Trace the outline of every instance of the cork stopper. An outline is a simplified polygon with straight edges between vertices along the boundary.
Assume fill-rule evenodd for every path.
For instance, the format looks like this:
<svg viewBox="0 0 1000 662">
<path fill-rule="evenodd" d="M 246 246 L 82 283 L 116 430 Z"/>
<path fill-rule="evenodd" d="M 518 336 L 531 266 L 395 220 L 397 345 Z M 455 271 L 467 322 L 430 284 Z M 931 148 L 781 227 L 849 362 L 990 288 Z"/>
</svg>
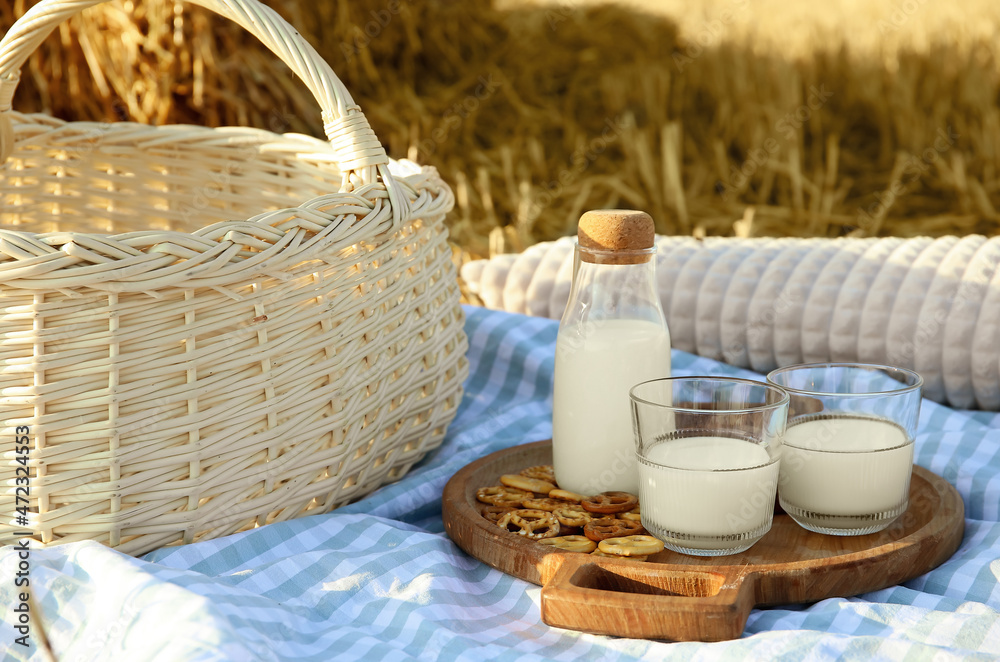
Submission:
<svg viewBox="0 0 1000 662">
<path fill-rule="evenodd" d="M 578 238 L 581 260 L 586 262 L 608 264 L 635 264 L 647 262 L 652 258 L 652 253 L 643 252 L 653 248 L 655 243 L 655 230 L 652 218 L 646 212 L 631 210 L 592 210 L 583 214 L 578 223 Z M 596 254 L 584 249 L 595 249 L 599 251 L 621 251 L 620 255 Z"/>
</svg>

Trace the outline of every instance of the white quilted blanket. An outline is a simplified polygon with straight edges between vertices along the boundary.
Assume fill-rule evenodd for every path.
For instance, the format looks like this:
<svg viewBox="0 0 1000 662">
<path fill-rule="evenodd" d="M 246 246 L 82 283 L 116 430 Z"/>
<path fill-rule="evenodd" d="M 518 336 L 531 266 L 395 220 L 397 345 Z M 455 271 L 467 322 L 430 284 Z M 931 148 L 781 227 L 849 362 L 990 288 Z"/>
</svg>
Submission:
<svg viewBox="0 0 1000 662">
<path fill-rule="evenodd" d="M 675 348 L 762 372 L 793 363 L 824 361 L 858 361 L 887 363 L 915 369 L 925 378 L 925 397 L 958 407 L 1000 410 L 1000 237 L 853 239 L 761 239 L 658 237 L 657 275 L 660 296 Z M 462 268 L 461 277 L 489 308 L 552 318 L 560 317 L 567 301 L 572 278 L 574 237 L 534 245 L 523 253 L 472 262 Z"/>
</svg>

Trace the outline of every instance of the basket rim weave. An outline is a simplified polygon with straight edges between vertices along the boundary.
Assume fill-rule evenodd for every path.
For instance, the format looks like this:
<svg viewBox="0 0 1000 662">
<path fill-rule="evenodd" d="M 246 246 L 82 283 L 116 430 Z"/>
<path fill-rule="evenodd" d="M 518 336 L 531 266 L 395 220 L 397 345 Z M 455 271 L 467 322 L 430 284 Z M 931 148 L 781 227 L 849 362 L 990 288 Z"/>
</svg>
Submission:
<svg viewBox="0 0 1000 662">
<path fill-rule="evenodd" d="M 64 231 L 39 233 L 0 227 L 0 282 L 9 287 L 40 290 L 84 287 L 107 292 L 143 291 L 155 296 L 155 290 L 170 287 L 184 288 L 211 287 L 218 289 L 260 273 L 281 278 L 283 269 L 323 253 L 374 240 L 397 229 L 391 210 L 391 201 L 382 183 L 376 181 L 350 190 L 306 199 L 298 206 L 263 212 L 245 219 L 210 223 L 190 232 L 164 229 L 127 232 L 115 234 Z M 54 134 L 69 126 L 85 132 L 100 126 L 104 140 L 118 131 L 133 139 L 138 132 L 151 141 L 183 131 L 193 140 L 222 134 L 236 143 L 247 137 L 249 146 L 290 152 L 313 161 L 333 161 L 337 154 L 328 142 L 299 133 L 276 134 L 262 129 L 239 127 L 210 128 L 191 125 L 149 126 L 132 122 L 118 122 L 108 125 L 92 122 L 69 122 L 40 113 L 26 114 L 9 111 L 17 135 L 19 127 L 42 125 Z M 438 214 L 450 208 L 455 198 L 434 167 L 393 160 L 387 164 L 410 212 L 419 217 Z M 252 244 L 259 252 L 248 254 L 233 248 Z M 123 272 L 109 280 L 110 268 Z M 240 296 L 227 291 L 234 299 Z"/>
</svg>

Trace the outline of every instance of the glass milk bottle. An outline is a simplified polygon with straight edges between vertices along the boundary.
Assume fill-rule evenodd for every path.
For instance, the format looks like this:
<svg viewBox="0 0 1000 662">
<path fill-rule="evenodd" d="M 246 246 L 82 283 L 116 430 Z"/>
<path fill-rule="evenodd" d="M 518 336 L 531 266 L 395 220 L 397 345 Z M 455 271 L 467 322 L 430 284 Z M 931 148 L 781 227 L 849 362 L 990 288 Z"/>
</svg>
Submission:
<svg viewBox="0 0 1000 662">
<path fill-rule="evenodd" d="M 556 346 L 553 409 L 553 461 L 557 483 L 564 489 L 587 495 L 608 491 L 638 492 L 638 476 L 628 390 L 640 382 L 670 376 L 670 336 L 656 289 L 655 266 L 655 234 L 653 220 L 644 212 L 624 210 L 599 210 L 586 212 L 579 221 L 572 290 L 560 323 Z"/>
</svg>

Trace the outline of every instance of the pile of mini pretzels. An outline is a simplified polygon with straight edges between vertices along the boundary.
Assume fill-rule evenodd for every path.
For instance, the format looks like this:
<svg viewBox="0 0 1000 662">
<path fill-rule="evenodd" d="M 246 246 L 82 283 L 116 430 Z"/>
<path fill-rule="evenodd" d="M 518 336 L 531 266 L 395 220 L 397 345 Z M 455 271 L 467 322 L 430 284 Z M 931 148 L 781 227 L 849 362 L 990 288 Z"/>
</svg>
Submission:
<svg viewBox="0 0 1000 662">
<path fill-rule="evenodd" d="M 551 464 L 526 468 L 518 474 L 506 474 L 500 477 L 498 485 L 479 488 L 476 493 L 477 500 L 485 504 L 481 511 L 482 516 L 503 529 L 539 543 L 567 551 L 610 557 L 626 557 L 632 560 L 643 560 L 664 548 L 663 542 L 647 534 L 641 522 L 638 498 L 633 494 L 613 491 L 590 496 L 578 494 L 558 488 Z"/>
</svg>

